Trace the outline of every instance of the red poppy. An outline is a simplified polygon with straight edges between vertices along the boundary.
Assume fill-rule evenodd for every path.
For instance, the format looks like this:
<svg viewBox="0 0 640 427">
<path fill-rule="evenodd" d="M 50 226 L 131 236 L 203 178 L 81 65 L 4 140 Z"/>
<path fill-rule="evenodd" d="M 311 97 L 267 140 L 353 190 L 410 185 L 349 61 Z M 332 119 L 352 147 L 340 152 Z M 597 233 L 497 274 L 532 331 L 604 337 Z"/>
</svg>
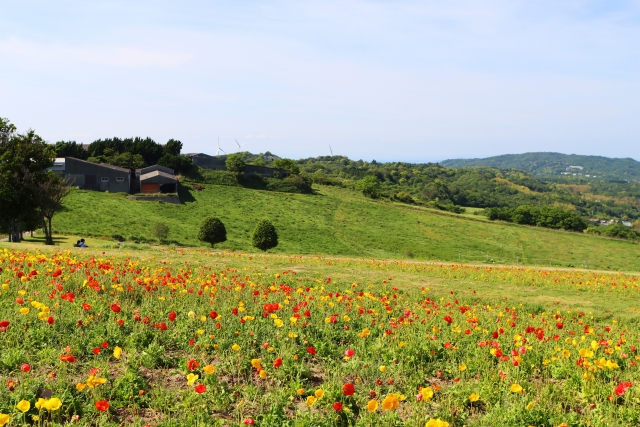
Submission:
<svg viewBox="0 0 640 427">
<path fill-rule="evenodd" d="M 2 320 L 1 322 L 0 320 L 0 327 L 3 328 L 7 328 L 10 324 L 10 322 L 6 320 Z"/>
<path fill-rule="evenodd" d="M 353 349 L 349 349 L 345 351 L 345 356 L 349 357 L 353 357 L 355 355 L 355 351 Z"/>
<path fill-rule="evenodd" d="M 120 305 L 114 303 L 114 304 L 111 305 L 110 308 L 114 313 L 120 313 L 121 309 Z"/>
<path fill-rule="evenodd" d="M 314 347 L 310 346 L 307 348 L 307 352 L 312 355 L 315 355 L 316 353 L 316 349 L 315 351 Z"/>
<path fill-rule="evenodd" d="M 344 408 L 343 407 L 342 403 L 338 402 L 335 402 L 332 406 L 335 411 L 340 411 Z"/>
<path fill-rule="evenodd" d="M 196 369 L 199 365 L 199 363 L 195 360 L 192 359 L 187 362 L 187 368 L 192 371 Z"/>
<path fill-rule="evenodd" d="M 108 410 L 110 405 L 109 404 L 106 400 L 101 400 L 96 402 L 96 409 L 99 411 L 103 412 Z"/>
<path fill-rule="evenodd" d="M 344 395 L 349 396 L 353 395 L 355 391 L 355 388 L 353 384 L 349 383 L 346 383 L 342 388 L 342 390 Z"/>
<path fill-rule="evenodd" d="M 252 418 L 248 418 L 243 421 L 244 426 L 245 425 L 253 425 L 255 424 L 255 420 Z"/>
<path fill-rule="evenodd" d="M 201 394 L 205 392 L 206 390 L 206 386 L 202 384 L 198 385 L 193 389 L 197 392 L 195 393 Z"/>
<path fill-rule="evenodd" d="M 62 362 L 73 363 L 77 360 L 76 359 L 73 355 L 67 354 L 66 355 L 62 355 L 61 354 L 60 359 Z"/>
<path fill-rule="evenodd" d="M 31 369 L 30 365 L 25 363 L 26 364 L 22 364 L 20 369 L 21 369 L 22 372 L 29 372 Z"/>
<path fill-rule="evenodd" d="M 282 366 L 283 360 L 282 362 L 282 358 L 278 358 L 274 361 L 273 366 L 273 367 L 277 369 L 278 368 L 281 366 Z"/>
<path fill-rule="evenodd" d="M 218 313 L 214 311 L 211 311 L 209 314 L 209 316 L 210 318 L 215 320 L 218 316 Z"/>
<path fill-rule="evenodd" d="M 169 313 L 168 317 L 170 321 L 175 321 L 175 320 L 177 316 L 175 312 L 173 311 Z"/>
<path fill-rule="evenodd" d="M 615 387 L 614 392 L 617 396 L 622 396 L 627 392 L 628 388 L 632 386 L 632 382 L 626 382 L 622 383 L 622 382 Z"/>
<path fill-rule="evenodd" d="M 98 355 L 100 352 L 101 351 L 99 347 L 95 347 L 93 350 L 93 354 L 96 355 Z"/>
<path fill-rule="evenodd" d="M 450 316 L 444 316 L 444 319 L 447 323 L 451 324 L 453 321 L 452 317 Z"/>
</svg>

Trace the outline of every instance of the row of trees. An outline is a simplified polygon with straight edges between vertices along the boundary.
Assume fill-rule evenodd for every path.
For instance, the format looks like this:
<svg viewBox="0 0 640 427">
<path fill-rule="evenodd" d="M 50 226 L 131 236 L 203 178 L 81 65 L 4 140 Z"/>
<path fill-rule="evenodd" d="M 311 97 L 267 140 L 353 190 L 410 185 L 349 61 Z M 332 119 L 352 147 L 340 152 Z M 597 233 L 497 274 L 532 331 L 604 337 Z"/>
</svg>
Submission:
<svg viewBox="0 0 640 427">
<path fill-rule="evenodd" d="M 212 248 L 215 244 L 227 241 L 227 234 L 225 226 L 219 218 L 215 217 L 208 217 L 201 224 L 197 237 L 201 241 L 210 243 Z M 254 247 L 266 251 L 278 245 L 278 236 L 275 228 L 271 222 L 265 219 L 260 221 L 254 230 L 252 237 L 252 243 Z"/>
<path fill-rule="evenodd" d="M 129 169 L 136 169 L 157 164 L 171 168 L 180 174 L 188 173 L 194 166 L 192 160 L 181 154 L 183 146 L 182 142 L 171 138 L 164 146 L 149 138 L 136 137 L 123 139 L 117 138 L 99 139 L 90 144 L 86 150 L 83 145 L 74 141 L 60 141 L 55 144 L 55 149 L 57 157 L 73 157 L 98 163 L 106 163 Z"/>
<path fill-rule="evenodd" d="M 9 241 L 18 242 L 22 240 L 22 228 L 25 223 L 30 230 L 42 227 L 45 232 L 46 244 L 53 244 L 51 229 L 51 221 L 62 200 L 69 190 L 69 184 L 55 173 L 45 170 L 53 165 L 56 154 L 54 148 L 48 144 L 32 130 L 19 135 L 16 128 L 8 119 L 0 118 L 0 231 L 9 234 Z"/>
<path fill-rule="evenodd" d="M 587 228 L 587 224 L 585 220 L 574 211 L 552 206 L 536 206 L 524 205 L 516 208 L 493 208 L 487 209 L 487 217 L 491 220 L 500 220 L 519 224 L 539 226 L 543 227 L 576 231 L 582 231 Z"/>
</svg>

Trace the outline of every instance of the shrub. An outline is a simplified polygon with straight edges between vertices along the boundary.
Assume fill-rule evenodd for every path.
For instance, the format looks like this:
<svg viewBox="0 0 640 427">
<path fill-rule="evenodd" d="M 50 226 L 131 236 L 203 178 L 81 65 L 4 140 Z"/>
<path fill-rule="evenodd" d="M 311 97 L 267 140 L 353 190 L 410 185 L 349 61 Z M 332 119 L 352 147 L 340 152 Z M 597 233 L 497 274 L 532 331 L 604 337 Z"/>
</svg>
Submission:
<svg viewBox="0 0 640 427">
<path fill-rule="evenodd" d="M 356 189 L 362 192 L 364 196 L 375 199 L 380 197 L 381 184 L 379 180 L 376 176 L 372 175 L 368 175 L 356 183 Z"/>
<path fill-rule="evenodd" d="M 232 154 L 227 157 L 225 163 L 225 167 L 226 165 L 227 170 L 233 174 L 237 181 L 239 180 L 239 176 L 244 172 L 246 164 L 242 158 L 239 154 Z"/>
<path fill-rule="evenodd" d="M 201 225 L 197 236 L 198 240 L 203 241 L 210 243 L 212 248 L 216 243 L 221 243 L 227 241 L 226 234 L 226 229 L 224 225 L 220 219 L 216 217 L 208 217 L 203 221 Z"/>
<path fill-rule="evenodd" d="M 261 220 L 258 224 L 253 232 L 252 241 L 253 246 L 262 250 L 265 251 L 278 245 L 278 236 L 274 226 L 270 221 L 266 220 Z"/>
<path fill-rule="evenodd" d="M 154 225 L 152 229 L 152 233 L 158 240 L 163 241 L 168 237 L 169 232 L 169 228 L 166 224 L 162 222 L 159 222 Z"/>
</svg>

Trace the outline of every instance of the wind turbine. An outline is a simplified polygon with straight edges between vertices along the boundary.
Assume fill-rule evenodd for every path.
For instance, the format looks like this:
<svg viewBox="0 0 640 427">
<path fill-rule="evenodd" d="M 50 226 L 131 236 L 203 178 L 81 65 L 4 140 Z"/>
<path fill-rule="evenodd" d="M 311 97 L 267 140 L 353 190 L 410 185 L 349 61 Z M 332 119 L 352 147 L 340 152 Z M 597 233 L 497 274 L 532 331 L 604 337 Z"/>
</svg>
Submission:
<svg viewBox="0 0 640 427">
<path fill-rule="evenodd" d="M 331 156 L 333 156 L 332 147 L 331 149 L 330 143 L 329 145 Z"/>
<path fill-rule="evenodd" d="M 236 142 L 238 146 L 238 150 L 239 149 L 243 146 L 246 145 L 246 142 L 242 144 L 240 144 L 237 140 L 236 138 L 235 141 Z"/>
<path fill-rule="evenodd" d="M 226 154 L 226 152 L 225 151 L 221 149 L 219 141 L 219 135 L 218 138 L 218 145 L 216 153 L 216 156 L 218 156 L 220 152 L 222 152 Z"/>
</svg>

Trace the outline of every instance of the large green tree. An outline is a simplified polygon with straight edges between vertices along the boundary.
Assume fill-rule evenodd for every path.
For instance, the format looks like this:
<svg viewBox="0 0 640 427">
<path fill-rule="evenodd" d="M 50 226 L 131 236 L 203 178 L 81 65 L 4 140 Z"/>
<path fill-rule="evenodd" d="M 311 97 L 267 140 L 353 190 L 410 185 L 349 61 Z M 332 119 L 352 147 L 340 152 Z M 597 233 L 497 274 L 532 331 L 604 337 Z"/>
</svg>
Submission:
<svg viewBox="0 0 640 427">
<path fill-rule="evenodd" d="M 34 190 L 34 182 L 42 179 L 43 171 L 53 165 L 56 154 L 53 146 L 48 144 L 31 129 L 23 134 L 17 134 L 16 127 L 7 120 L 0 118 L 0 222 L 6 223 L 10 233 L 10 241 L 21 241 L 21 225 L 24 219 L 37 208 L 37 202 Z"/>
</svg>

